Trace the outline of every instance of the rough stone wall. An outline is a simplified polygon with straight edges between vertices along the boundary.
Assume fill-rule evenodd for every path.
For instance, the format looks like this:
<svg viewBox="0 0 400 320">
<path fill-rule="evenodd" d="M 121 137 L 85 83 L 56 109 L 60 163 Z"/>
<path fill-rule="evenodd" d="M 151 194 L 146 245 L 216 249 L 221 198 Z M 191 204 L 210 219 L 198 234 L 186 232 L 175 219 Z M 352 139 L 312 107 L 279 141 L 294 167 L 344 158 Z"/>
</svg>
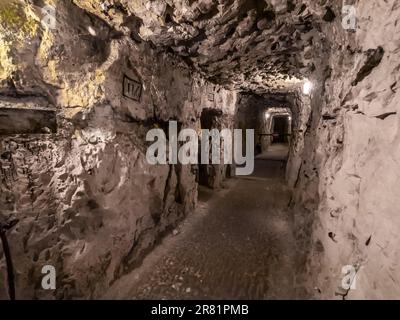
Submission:
<svg viewBox="0 0 400 320">
<path fill-rule="evenodd" d="M 241 94 L 239 102 L 237 107 L 236 120 L 236 128 L 243 130 L 248 129 L 255 129 L 254 135 L 255 139 L 254 144 L 256 146 L 260 144 L 260 136 L 261 130 L 260 126 L 261 114 L 265 111 L 267 107 L 266 102 L 262 97 L 251 95 L 245 94 Z M 245 136 L 243 133 L 243 149 L 245 145 Z"/>
<path fill-rule="evenodd" d="M 316 84 L 311 99 L 295 96 L 292 102 L 295 134 L 288 166 L 288 182 L 296 190 L 292 202 L 296 215 L 296 234 L 299 256 L 298 283 L 309 283 L 307 292 L 298 293 L 320 298 L 398 298 L 400 275 L 398 271 L 398 177 L 399 139 L 398 91 L 399 51 L 398 20 L 400 9 L 397 1 L 347 1 L 357 8 L 358 26 L 356 32 L 346 32 L 341 25 L 341 8 L 344 1 L 231 1 L 218 5 L 211 1 L 172 2 L 154 1 L 122 1 L 104 9 L 95 1 L 32 1 L 30 6 L 18 1 L 0 1 L 0 92 L 1 116 L 16 107 L 57 113 L 58 131 L 53 134 L 47 124 L 34 129 L 44 134 L 2 136 L 0 143 L 0 222 L 19 221 L 7 234 L 13 255 L 18 297 L 97 297 L 117 278 L 137 265 L 146 252 L 195 205 L 196 193 L 195 175 L 191 167 L 169 166 L 148 166 L 145 160 L 145 133 L 152 127 L 165 128 L 167 120 L 176 119 L 182 126 L 200 129 L 201 108 L 223 110 L 224 119 L 232 119 L 237 101 L 236 93 L 211 85 L 192 72 L 182 60 L 157 49 L 141 37 L 183 56 L 209 79 L 264 94 L 266 90 L 288 90 L 306 76 Z M 40 269 L 45 264 L 55 264 L 58 274 L 58 289 L 50 294 L 40 290 Z M 51 30 L 41 25 L 41 7 L 46 3 L 57 4 L 57 27 Z M 342 266 L 353 265 L 357 271 L 356 290 L 344 291 L 338 288 L 343 277 Z M 5 279 L 0 278 L 0 298 L 7 298 Z M 4 254 L 0 252 L 0 274 L 5 275 Z"/>
<path fill-rule="evenodd" d="M 107 1 L 108 5 L 100 6 L 98 0 L 73 0 L 76 4 L 99 16 L 119 30 L 133 26 L 133 20 L 140 22 L 134 33 L 160 47 L 168 48 L 186 59 L 209 80 L 225 86 L 259 94 L 263 94 L 268 91 L 280 91 L 295 90 L 304 78 L 315 69 L 312 56 L 319 54 L 314 49 L 312 34 L 318 22 L 332 19 L 330 4 L 338 0 L 326 0 L 322 1 L 308 0 L 299 1 L 287 0 L 197 0 L 185 1 L 163 0 L 139 1 L 123 0 Z"/>
<path fill-rule="evenodd" d="M 292 135 L 290 141 L 290 151 L 287 165 L 286 178 L 287 182 L 290 187 L 296 187 L 299 179 L 300 169 L 302 165 L 303 159 L 305 156 L 304 152 L 305 142 L 305 137 L 308 131 L 310 125 L 311 105 L 310 97 L 300 94 L 296 94 L 292 96 L 291 110 L 292 112 Z"/>
<path fill-rule="evenodd" d="M 130 34 L 114 30 L 101 20 L 67 1 L 57 3 L 57 29 L 49 30 L 40 25 L 40 16 L 34 6 L 10 5 L 7 10 L 16 10 L 27 17 L 17 29 L 14 20 L 2 20 L 1 47 L 0 106 L 16 107 L 22 102 L 57 111 L 58 132 L 50 135 L 45 126 L 42 134 L 0 136 L 0 194 L 1 222 L 19 221 L 7 234 L 13 260 L 17 298 L 99 298 L 113 281 L 139 264 L 146 253 L 196 205 L 197 186 L 191 166 L 148 165 L 145 155 L 148 144 L 144 139 L 148 130 L 156 127 L 165 128 L 168 120 L 174 119 L 185 128 L 199 128 L 201 108 L 218 108 L 227 116 L 233 117 L 236 103 L 236 93 L 211 85 L 192 72 L 181 60 L 172 55 L 157 51 L 148 43 L 135 41 Z M 53 265 L 57 272 L 57 290 L 44 292 L 41 287 L 41 270 L 44 265 Z M 0 249 L 0 299 L 8 299 L 4 255 Z M 124 80 L 137 85 L 126 92 Z M 7 32 L 14 27 L 15 33 Z"/>
<path fill-rule="evenodd" d="M 218 164 L 212 163 L 212 142 L 200 132 L 199 137 L 199 148 L 200 149 L 203 142 L 203 139 L 208 139 L 210 153 L 209 154 L 209 164 L 199 164 L 197 167 L 198 172 L 197 179 L 198 183 L 200 184 L 216 190 L 224 187 L 224 181 L 228 178 L 235 176 L 235 163 L 225 163 L 224 158 L 224 152 L 225 144 L 222 143 L 220 149 L 220 163 Z M 227 129 L 234 130 L 234 114 L 223 113 L 222 110 L 214 108 L 207 108 L 202 111 L 200 124 L 202 130 L 217 130 L 221 133 L 223 129 Z M 222 138 L 221 142 L 224 142 Z M 202 152 L 199 150 L 199 154 Z"/>
<path fill-rule="evenodd" d="M 306 268 L 306 278 L 311 279 L 309 295 L 319 298 L 374 299 L 397 298 L 400 292 L 399 251 L 399 235 L 400 223 L 398 218 L 400 177 L 398 160 L 400 155 L 399 138 L 399 47 L 398 18 L 400 14 L 400 7 L 397 0 L 383 1 L 353 1 L 357 11 L 358 26 L 356 32 L 345 32 L 339 19 L 324 27 L 323 31 L 327 36 L 331 50 L 329 64 L 321 64 L 326 73 L 319 78 L 311 103 L 312 114 L 309 132 L 306 136 L 304 149 L 308 157 L 300 169 L 297 196 L 298 203 L 302 203 L 302 212 L 298 206 L 297 220 L 301 228 L 298 237 L 309 250 L 307 261 L 303 261 Z M 343 279 L 342 268 L 351 264 L 357 273 L 354 291 L 341 288 Z M 318 208 L 313 208 L 311 199 L 316 199 L 317 194 L 320 201 Z M 334 8 L 340 17 L 340 2 Z"/>
</svg>

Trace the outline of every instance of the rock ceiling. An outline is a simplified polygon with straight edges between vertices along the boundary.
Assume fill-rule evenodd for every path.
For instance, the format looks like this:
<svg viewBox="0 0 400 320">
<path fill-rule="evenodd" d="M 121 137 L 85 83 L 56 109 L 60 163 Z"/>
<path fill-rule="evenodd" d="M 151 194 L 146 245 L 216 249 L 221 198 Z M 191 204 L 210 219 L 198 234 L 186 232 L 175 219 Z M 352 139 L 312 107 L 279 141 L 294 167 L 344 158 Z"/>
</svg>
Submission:
<svg viewBox="0 0 400 320">
<path fill-rule="evenodd" d="M 150 41 L 159 48 L 175 52 L 196 68 L 205 78 L 230 88 L 257 93 L 292 90 L 314 69 L 312 58 L 316 53 L 313 47 L 313 40 L 320 21 L 328 21 L 334 19 L 334 14 L 328 5 L 314 4 L 310 1 L 286 0 L 159 0 L 150 1 L 146 0 L 94 1 L 74 0 L 76 4 L 99 16 L 115 28 L 125 33 L 130 32 L 132 38 L 137 41 Z"/>
</svg>

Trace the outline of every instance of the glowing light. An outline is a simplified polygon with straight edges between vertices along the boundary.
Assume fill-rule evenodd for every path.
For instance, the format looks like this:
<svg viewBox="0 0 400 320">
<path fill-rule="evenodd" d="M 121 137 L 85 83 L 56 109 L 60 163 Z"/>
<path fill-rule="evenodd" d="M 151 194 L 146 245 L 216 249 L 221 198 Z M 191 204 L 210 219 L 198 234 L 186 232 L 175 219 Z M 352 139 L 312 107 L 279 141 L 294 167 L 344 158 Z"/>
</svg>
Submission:
<svg viewBox="0 0 400 320">
<path fill-rule="evenodd" d="M 292 119 L 291 115 L 290 117 L 289 115 L 288 120 L 291 121 Z"/>
<path fill-rule="evenodd" d="M 96 36 L 96 32 L 91 26 L 87 26 L 89 27 L 87 28 L 89 33 L 93 36 Z"/>
<path fill-rule="evenodd" d="M 313 85 L 310 81 L 307 80 L 303 85 L 303 93 L 306 95 L 310 95 L 311 91 L 312 91 Z"/>
<path fill-rule="evenodd" d="M 265 115 L 266 120 L 269 120 L 270 116 L 271 116 L 270 113 L 266 112 Z"/>
</svg>

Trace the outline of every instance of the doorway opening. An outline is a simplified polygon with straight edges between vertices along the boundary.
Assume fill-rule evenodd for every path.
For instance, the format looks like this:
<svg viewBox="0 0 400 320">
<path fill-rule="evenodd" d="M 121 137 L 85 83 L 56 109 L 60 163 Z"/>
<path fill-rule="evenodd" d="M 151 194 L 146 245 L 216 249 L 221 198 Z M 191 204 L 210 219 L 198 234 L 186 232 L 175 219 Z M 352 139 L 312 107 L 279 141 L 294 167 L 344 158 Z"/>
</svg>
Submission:
<svg viewBox="0 0 400 320">
<path fill-rule="evenodd" d="M 274 117 L 273 118 L 273 138 L 272 143 L 274 144 L 278 143 L 285 144 L 289 143 L 289 135 L 290 130 L 289 126 L 290 118 L 289 116 L 276 116 Z"/>
</svg>

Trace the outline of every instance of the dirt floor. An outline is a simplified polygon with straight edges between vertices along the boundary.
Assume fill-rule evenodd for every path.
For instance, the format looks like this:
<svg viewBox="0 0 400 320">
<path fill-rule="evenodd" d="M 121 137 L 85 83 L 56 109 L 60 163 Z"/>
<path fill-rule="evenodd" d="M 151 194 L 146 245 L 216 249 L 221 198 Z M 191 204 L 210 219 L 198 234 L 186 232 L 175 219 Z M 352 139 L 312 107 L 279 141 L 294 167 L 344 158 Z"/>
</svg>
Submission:
<svg viewBox="0 0 400 320">
<path fill-rule="evenodd" d="M 163 240 L 162 244 L 153 251 L 144 261 L 142 266 L 117 281 L 104 298 L 137 299 L 287 299 L 294 298 L 294 258 L 295 250 L 292 226 L 293 220 L 288 208 L 290 193 L 284 182 L 284 166 L 288 148 L 281 145 L 272 145 L 268 153 L 257 156 L 254 175 L 246 177 L 239 177 L 229 180 L 225 188 L 217 192 L 200 187 L 198 207 L 174 233 Z"/>
</svg>

